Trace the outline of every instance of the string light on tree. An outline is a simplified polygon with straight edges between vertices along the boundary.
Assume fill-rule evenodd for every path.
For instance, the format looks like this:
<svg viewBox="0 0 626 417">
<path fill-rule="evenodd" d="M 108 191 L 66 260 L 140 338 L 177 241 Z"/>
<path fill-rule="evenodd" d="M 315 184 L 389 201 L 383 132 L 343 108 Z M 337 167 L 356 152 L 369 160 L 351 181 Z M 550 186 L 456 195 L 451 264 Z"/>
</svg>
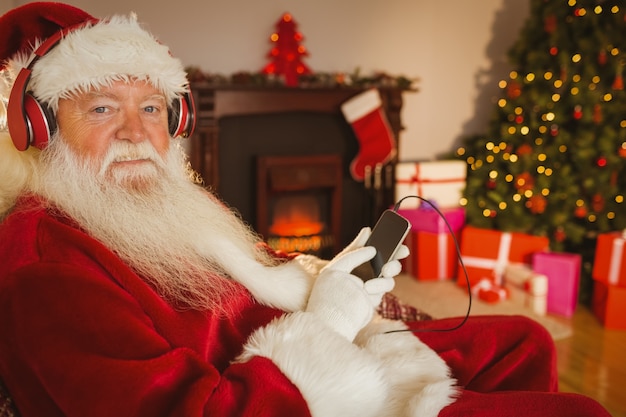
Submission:
<svg viewBox="0 0 626 417">
<path fill-rule="evenodd" d="M 626 185 L 626 123 L 623 110 L 626 106 L 626 91 L 622 74 L 626 61 L 626 7 L 616 2 L 589 0 L 530 0 L 531 11 L 520 37 L 509 51 L 511 70 L 507 78 L 498 83 L 500 91 L 487 133 L 466 138 L 457 155 L 467 161 L 469 167 L 465 194 L 467 223 L 475 226 L 547 236 L 551 239 L 552 249 L 578 251 L 588 237 L 601 232 L 626 229 L 626 208 L 623 196 Z M 502 144 L 497 151 L 495 144 Z"/>
</svg>

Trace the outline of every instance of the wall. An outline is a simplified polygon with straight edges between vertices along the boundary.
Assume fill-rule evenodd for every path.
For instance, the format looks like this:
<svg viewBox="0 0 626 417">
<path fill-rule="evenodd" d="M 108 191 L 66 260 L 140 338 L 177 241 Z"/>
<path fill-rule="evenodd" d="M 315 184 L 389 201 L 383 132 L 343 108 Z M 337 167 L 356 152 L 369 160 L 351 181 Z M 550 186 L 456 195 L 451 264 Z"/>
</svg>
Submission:
<svg viewBox="0 0 626 417">
<path fill-rule="evenodd" d="M 305 61 L 314 71 L 353 72 L 358 66 L 363 74 L 379 71 L 419 78 L 419 92 L 406 94 L 403 120 L 406 128 L 401 137 L 400 160 L 429 159 L 455 149 L 462 136 L 484 131 L 493 105 L 491 100 L 498 92 L 497 81 L 506 76 L 509 70 L 505 56 L 510 45 L 515 41 L 528 13 L 529 0 L 450 0 L 442 1 L 420 0 L 228 0 L 177 0 L 166 3 L 152 0 L 66 0 L 100 18 L 113 13 L 137 12 L 140 18 L 185 64 L 198 66 L 205 71 L 228 74 L 238 71 L 257 71 L 267 63 L 266 55 L 270 47 L 268 38 L 283 12 L 291 12 L 305 37 L 303 44 L 311 53 Z M 0 14 L 19 4 L 26 4 L 29 0 L 0 0 Z"/>
</svg>

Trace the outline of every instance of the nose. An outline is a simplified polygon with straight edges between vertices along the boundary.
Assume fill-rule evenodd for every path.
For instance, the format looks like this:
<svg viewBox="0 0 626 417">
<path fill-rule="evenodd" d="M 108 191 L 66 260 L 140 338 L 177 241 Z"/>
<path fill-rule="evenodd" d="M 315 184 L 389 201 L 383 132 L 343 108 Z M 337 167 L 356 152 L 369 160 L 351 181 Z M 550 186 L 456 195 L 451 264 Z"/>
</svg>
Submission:
<svg viewBox="0 0 626 417">
<path fill-rule="evenodd" d="M 146 131 L 144 127 L 143 121 L 138 111 L 130 110 L 126 110 L 122 116 L 121 124 L 116 134 L 116 139 L 130 141 L 136 143 L 140 142 L 146 139 Z"/>
</svg>

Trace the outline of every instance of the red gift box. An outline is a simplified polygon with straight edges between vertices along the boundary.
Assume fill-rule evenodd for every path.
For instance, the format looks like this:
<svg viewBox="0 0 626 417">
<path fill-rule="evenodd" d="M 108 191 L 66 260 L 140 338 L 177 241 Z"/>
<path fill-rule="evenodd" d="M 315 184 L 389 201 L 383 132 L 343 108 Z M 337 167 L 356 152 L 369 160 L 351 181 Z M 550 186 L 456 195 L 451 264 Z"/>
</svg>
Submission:
<svg viewBox="0 0 626 417">
<path fill-rule="evenodd" d="M 403 260 L 404 271 L 409 274 L 420 280 L 440 280 L 453 278 L 456 274 L 456 269 L 458 262 L 458 256 L 456 246 L 452 237 L 449 233 L 434 233 L 411 230 L 404 243 L 409 247 L 411 254 Z"/>
<path fill-rule="evenodd" d="M 411 222 L 411 230 L 404 243 L 409 247 L 411 254 L 404 262 L 404 271 L 420 280 L 432 280 L 453 278 L 456 274 L 456 269 L 458 261 L 458 253 L 451 234 L 450 228 L 458 240 L 458 233 L 462 228 L 465 222 L 465 208 L 445 208 L 439 209 L 441 214 L 427 204 L 425 204 L 415 209 L 401 209 L 397 212 Z"/>
<path fill-rule="evenodd" d="M 549 247 L 549 238 L 514 232 L 503 232 L 495 230 L 466 226 L 463 230 L 461 236 L 461 255 L 472 287 L 486 277 L 491 280 L 497 285 L 503 286 L 502 276 L 505 268 L 509 263 L 522 263 L 530 265 L 533 253 L 547 251 Z M 462 286 L 466 286 L 466 278 L 462 268 L 458 268 L 457 283 Z"/>
<path fill-rule="evenodd" d="M 594 279 L 613 286 L 626 287 L 626 256 L 625 252 L 626 246 L 625 242 L 626 238 L 625 233 L 619 232 L 605 233 L 599 234 L 597 238 L 595 255 L 592 275 Z"/>
<path fill-rule="evenodd" d="M 613 329 L 626 330 L 626 288 L 613 286 L 607 284 L 601 281 L 594 281 L 594 286 L 592 302 L 592 310 L 594 314 L 605 327 L 609 329 Z"/>
<path fill-rule="evenodd" d="M 560 253 L 540 252 L 533 255 L 532 264 L 532 268 L 534 272 L 545 275 L 548 281 L 547 312 L 553 313 L 569 317 L 573 315 L 577 305 L 582 259 L 580 255 L 571 253 Z"/>
</svg>

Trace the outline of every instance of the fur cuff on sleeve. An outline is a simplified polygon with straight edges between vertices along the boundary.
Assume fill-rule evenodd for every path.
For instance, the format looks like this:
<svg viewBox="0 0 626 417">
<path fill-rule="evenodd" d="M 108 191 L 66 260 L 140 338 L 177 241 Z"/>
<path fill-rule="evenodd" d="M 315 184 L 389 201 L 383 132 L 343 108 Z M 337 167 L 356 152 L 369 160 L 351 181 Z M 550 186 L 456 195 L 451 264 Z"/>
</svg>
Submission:
<svg viewBox="0 0 626 417">
<path fill-rule="evenodd" d="M 318 321 L 312 313 L 298 312 L 280 317 L 265 327 L 258 330 L 251 336 L 238 361 L 244 362 L 254 356 L 262 356 L 271 359 L 281 370 L 299 389 L 306 400 L 313 417 L 380 416 L 388 396 L 388 386 L 378 360 L 367 351 L 349 343 L 343 338 Z"/>
</svg>

